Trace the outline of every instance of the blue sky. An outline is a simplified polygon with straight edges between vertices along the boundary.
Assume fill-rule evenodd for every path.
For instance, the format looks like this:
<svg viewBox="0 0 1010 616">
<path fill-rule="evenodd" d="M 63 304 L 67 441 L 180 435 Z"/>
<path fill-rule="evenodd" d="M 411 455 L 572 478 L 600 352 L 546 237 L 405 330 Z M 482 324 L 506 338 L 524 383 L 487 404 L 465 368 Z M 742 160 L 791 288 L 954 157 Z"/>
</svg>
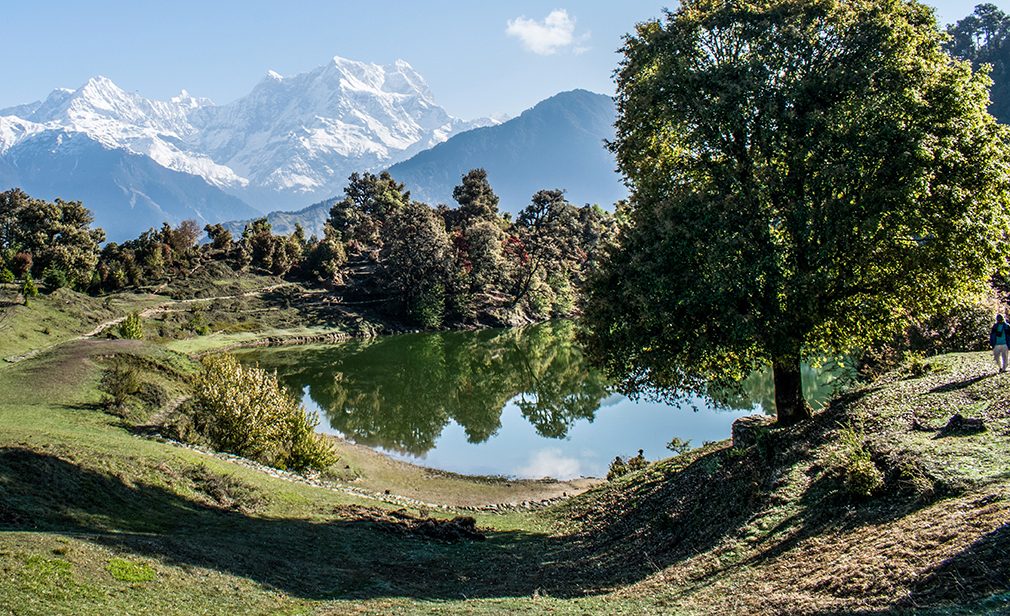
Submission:
<svg viewBox="0 0 1010 616">
<path fill-rule="evenodd" d="M 257 0 L 94 1 L 36 2 L 22 0 L 4 2 L 3 52 L 0 56 L 0 108 L 42 98 L 54 87 L 77 87 L 94 75 L 103 74 L 127 90 L 163 100 L 184 89 L 225 104 L 247 93 L 270 69 L 286 75 L 307 71 L 328 61 L 334 55 L 385 64 L 402 57 L 428 80 L 437 101 L 456 117 L 468 118 L 503 113 L 514 115 L 556 92 L 580 87 L 609 94 L 613 89 L 611 78 L 622 36 L 637 22 L 660 15 L 664 3 L 651 0 L 516 1 L 446 0 L 372 0 L 368 2 L 293 0 L 288 2 Z M 940 23 L 951 23 L 969 13 L 976 2 L 960 0 L 926 0 L 937 8 Z M 1010 0 L 994 0 L 995 5 L 1010 13 Z"/>
</svg>

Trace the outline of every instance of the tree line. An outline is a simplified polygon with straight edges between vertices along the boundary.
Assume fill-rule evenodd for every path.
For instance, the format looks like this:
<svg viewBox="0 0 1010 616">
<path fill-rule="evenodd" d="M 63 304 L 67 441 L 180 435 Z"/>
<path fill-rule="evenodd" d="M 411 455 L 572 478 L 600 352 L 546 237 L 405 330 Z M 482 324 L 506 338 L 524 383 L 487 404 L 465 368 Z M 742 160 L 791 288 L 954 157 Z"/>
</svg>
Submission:
<svg viewBox="0 0 1010 616">
<path fill-rule="evenodd" d="M 193 220 L 146 231 L 131 241 L 104 244 L 105 232 L 93 227 L 94 217 L 80 201 L 42 201 L 16 188 L 0 194 L 0 278 L 3 282 L 42 280 L 49 289 L 65 287 L 96 294 L 143 287 L 185 276 L 210 259 L 226 263 L 236 271 L 256 271 L 327 286 L 349 303 L 371 304 L 401 320 L 426 328 L 473 324 L 512 324 L 572 315 L 580 309 L 581 290 L 598 265 L 603 248 L 615 238 L 617 226 L 614 216 L 596 205 L 575 206 L 567 201 L 562 190 L 539 190 L 515 219 L 499 210 L 499 201 L 482 168 L 465 173 L 452 193 L 457 207 L 433 206 L 412 199 L 406 187 L 386 173 L 352 173 L 342 199 L 333 206 L 322 237 L 307 237 L 300 225 L 289 235 L 275 235 L 266 217 L 248 223 L 238 238 L 220 223 L 200 228 Z"/>
</svg>

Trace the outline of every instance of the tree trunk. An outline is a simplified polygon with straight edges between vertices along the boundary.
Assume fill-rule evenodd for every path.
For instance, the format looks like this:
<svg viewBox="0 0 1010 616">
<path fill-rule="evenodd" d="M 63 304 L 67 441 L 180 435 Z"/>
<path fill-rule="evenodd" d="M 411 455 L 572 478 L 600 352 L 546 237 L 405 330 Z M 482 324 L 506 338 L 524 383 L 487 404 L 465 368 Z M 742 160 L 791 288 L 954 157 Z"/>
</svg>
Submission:
<svg viewBox="0 0 1010 616">
<path fill-rule="evenodd" d="M 777 420 L 780 425 L 790 425 L 811 417 L 811 410 L 803 397 L 800 361 L 798 357 L 791 359 L 778 359 L 773 362 L 773 371 Z"/>
</svg>

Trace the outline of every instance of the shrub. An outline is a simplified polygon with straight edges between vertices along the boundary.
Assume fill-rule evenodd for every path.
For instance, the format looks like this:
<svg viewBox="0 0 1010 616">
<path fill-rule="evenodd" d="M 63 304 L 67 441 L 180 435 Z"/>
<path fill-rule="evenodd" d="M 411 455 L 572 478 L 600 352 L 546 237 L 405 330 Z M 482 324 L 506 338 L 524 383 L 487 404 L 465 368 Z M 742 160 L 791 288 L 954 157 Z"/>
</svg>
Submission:
<svg viewBox="0 0 1010 616">
<path fill-rule="evenodd" d="M 623 459 L 619 456 L 618 456 L 611 462 L 606 479 L 609 481 L 613 480 L 628 473 L 627 465 Z"/>
<path fill-rule="evenodd" d="M 158 409 L 168 404 L 170 398 L 168 392 L 160 385 L 153 383 L 146 382 L 141 384 L 135 393 L 135 397 L 141 401 L 147 406 L 152 409 Z"/>
<path fill-rule="evenodd" d="M 43 280 L 50 289 L 60 289 L 68 286 L 68 278 L 66 272 L 60 269 L 53 267 L 48 267 L 43 273 Z"/>
<path fill-rule="evenodd" d="M 445 288 L 440 284 L 435 284 L 424 288 L 419 292 L 411 311 L 413 317 L 421 326 L 427 329 L 436 329 L 441 326 L 445 313 Z"/>
<path fill-rule="evenodd" d="M 200 336 L 205 336 L 210 334 L 212 330 L 205 317 L 201 314 L 196 314 L 190 321 L 190 329 L 192 329 L 194 333 Z"/>
<path fill-rule="evenodd" d="M 329 443 L 314 431 L 319 417 L 307 413 L 281 385 L 276 375 L 255 367 L 245 367 L 230 355 L 209 356 L 203 360 L 204 372 L 197 380 L 193 403 L 193 422 L 195 430 L 209 441 L 215 448 L 254 459 L 269 465 L 301 471 L 312 469 L 322 470 L 336 462 L 336 455 Z"/>
<path fill-rule="evenodd" d="M 691 443 L 689 439 L 685 440 L 678 437 L 673 437 L 666 447 L 669 450 L 675 455 L 680 455 L 687 452 L 691 449 Z"/>
<path fill-rule="evenodd" d="M 142 321 L 140 315 L 136 312 L 130 312 L 119 326 L 119 331 L 122 338 L 136 340 L 142 339 L 144 335 Z"/>
<path fill-rule="evenodd" d="M 935 371 L 935 366 L 927 360 L 923 353 L 915 351 L 906 351 L 904 354 L 904 363 L 908 373 L 912 377 L 920 377 Z"/>
<path fill-rule="evenodd" d="M 117 361 L 112 367 L 104 373 L 99 388 L 107 394 L 104 402 L 105 408 L 122 415 L 126 408 L 129 397 L 137 393 L 141 388 L 139 374 L 136 368 L 121 361 Z"/>
<path fill-rule="evenodd" d="M 15 254 L 11 262 L 11 268 L 14 275 L 19 278 L 26 276 L 30 273 L 33 263 L 33 258 L 31 254 L 26 252 L 20 252 Z"/>
<path fill-rule="evenodd" d="M 644 457 L 644 452 L 640 448 L 637 455 L 629 458 L 626 462 L 618 455 L 611 464 L 606 480 L 611 481 L 626 474 L 646 468 L 649 464 Z"/>
<path fill-rule="evenodd" d="M 0 268 L 0 283 L 12 283 L 16 280 L 14 274 L 8 267 L 2 267 L 4 268 Z"/>
<path fill-rule="evenodd" d="M 36 298 L 39 294 L 38 289 L 30 273 L 27 273 L 22 286 L 22 295 L 24 296 L 26 304 L 30 298 Z"/>
<path fill-rule="evenodd" d="M 884 478 L 883 474 L 873 461 L 869 450 L 866 445 L 864 431 L 851 423 L 840 430 L 838 440 L 840 448 L 834 457 L 835 471 L 841 478 L 846 492 L 856 497 L 868 497 L 884 486 Z"/>
</svg>

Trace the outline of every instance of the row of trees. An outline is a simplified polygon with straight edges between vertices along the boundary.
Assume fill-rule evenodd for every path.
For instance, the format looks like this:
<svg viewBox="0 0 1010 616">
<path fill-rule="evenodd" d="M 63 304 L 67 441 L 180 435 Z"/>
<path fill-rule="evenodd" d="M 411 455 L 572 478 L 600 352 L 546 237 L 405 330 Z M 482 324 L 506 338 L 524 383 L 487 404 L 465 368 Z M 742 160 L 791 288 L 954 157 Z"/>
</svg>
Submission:
<svg viewBox="0 0 1010 616">
<path fill-rule="evenodd" d="M 223 224 L 209 225 L 201 230 L 193 220 L 146 231 L 134 240 L 102 246 L 104 232 L 90 228 L 94 218 L 80 202 L 36 200 L 18 189 L 0 193 L 0 269 L 7 281 L 31 276 L 45 280 L 50 287 L 66 286 L 98 293 L 145 286 L 187 275 L 207 259 L 219 259 L 237 270 L 252 269 L 329 285 L 350 301 L 365 301 L 385 306 L 392 314 L 431 329 L 449 323 L 520 322 L 572 314 L 577 308 L 580 290 L 596 266 L 603 248 L 617 233 L 614 217 L 597 206 L 576 207 L 568 202 L 560 190 L 538 191 L 514 221 L 498 209 L 499 201 L 481 168 L 465 174 L 453 194 L 458 207 L 432 206 L 410 199 L 410 192 L 388 174 L 352 174 L 342 199 L 333 206 L 322 238 L 307 238 L 300 226 L 291 235 L 275 235 L 267 218 L 251 221 L 237 239 Z M 210 242 L 198 243 L 205 232 Z"/>
<path fill-rule="evenodd" d="M 561 190 L 539 190 L 514 221 L 498 210 L 499 201 L 481 168 L 466 173 L 453 192 L 458 208 L 435 207 L 410 199 L 410 193 L 387 173 L 352 175 L 343 200 L 333 206 L 325 237 L 326 253 L 310 260 L 319 274 L 344 278 L 352 271 L 374 271 L 379 293 L 394 300 L 400 311 L 425 326 L 437 327 L 445 317 L 455 322 L 470 322 L 489 315 L 505 322 L 518 313 L 534 320 L 569 314 L 576 308 L 578 290 L 596 266 L 599 254 L 616 233 L 614 217 L 597 206 L 576 207 L 568 202 Z"/>
</svg>

